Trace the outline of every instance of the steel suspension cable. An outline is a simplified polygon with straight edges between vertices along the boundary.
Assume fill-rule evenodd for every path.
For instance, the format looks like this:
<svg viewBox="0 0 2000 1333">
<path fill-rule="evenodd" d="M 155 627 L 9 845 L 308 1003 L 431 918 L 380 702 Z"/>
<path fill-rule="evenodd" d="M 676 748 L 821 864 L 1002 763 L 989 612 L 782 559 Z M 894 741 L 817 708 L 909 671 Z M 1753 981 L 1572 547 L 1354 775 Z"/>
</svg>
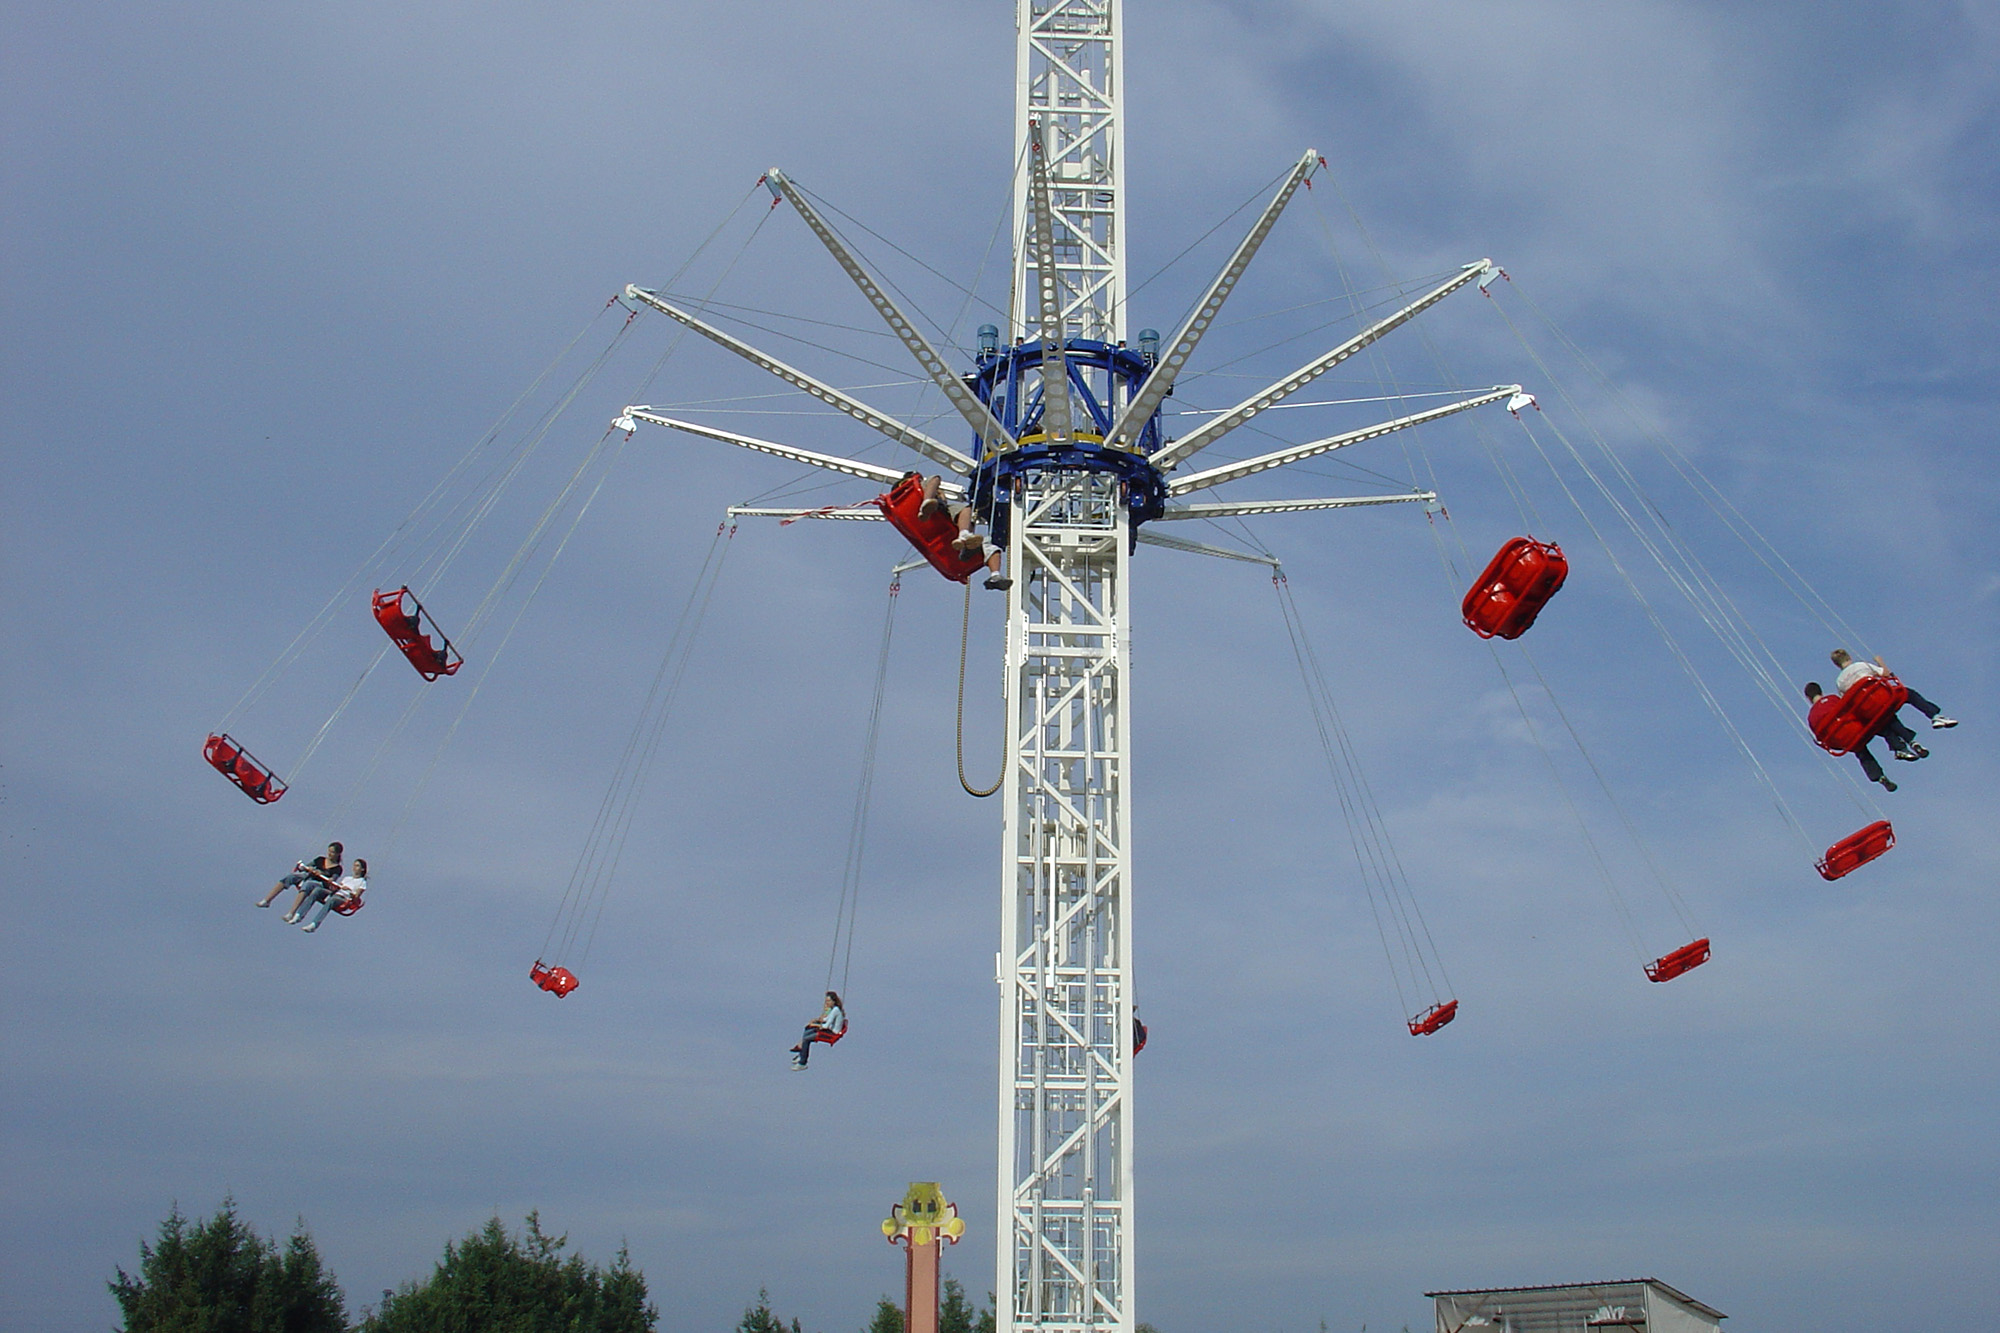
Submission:
<svg viewBox="0 0 2000 1333">
<path fill-rule="evenodd" d="M 1420 975 L 1435 1004 L 1453 989 L 1434 940 L 1341 717 L 1330 686 L 1282 570 L 1272 578 L 1308 700 L 1309 709 L 1336 792 L 1362 883 L 1387 957 L 1400 1004 L 1408 1011 L 1409 1001 L 1403 987 L 1402 974 L 1406 970 L 1414 988 Z M 1386 911 L 1404 957 L 1400 971 L 1381 916 Z"/>
<path fill-rule="evenodd" d="M 865 731 L 861 763 L 842 874 L 833 938 L 829 953 L 825 988 L 832 991 L 836 961 L 841 969 L 839 993 L 845 997 L 848 990 L 878 749 L 881 722 L 885 710 L 886 684 L 901 578 L 900 573 L 892 573 L 878 651 L 874 683 Z"/>
<path fill-rule="evenodd" d="M 417 801 L 439 766 L 449 746 L 472 707 L 486 680 L 504 652 L 543 585 L 609 477 L 622 448 L 622 443 L 613 450 L 595 485 L 579 507 L 565 532 L 499 641 L 485 657 L 484 663 L 466 698 L 441 739 L 428 765 L 400 811 L 385 842 L 385 852 L 395 847 Z"/>
<path fill-rule="evenodd" d="M 658 718 L 665 714 L 659 700 L 668 686 L 691 617 L 698 605 L 704 604 L 703 594 L 719 561 L 719 553 L 732 530 L 726 520 L 718 524 L 671 631 L 637 717 L 623 747 L 606 790 L 544 940 L 542 952 L 546 957 L 559 929 L 574 921 L 598 882 L 608 854 L 608 835 L 617 825 L 623 795 Z M 575 935 L 573 923 L 564 932 L 565 946 Z M 573 897 L 580 905 L 573 916 L 571 906 Z"/>
<path fill-rule="evenodd" d="M 673 712 L 693 649 L 719 581 L 735 528 L 731 524 L 703 581 L 698 583 L 678 623 L 663 664 L 671 664 L 655 706 L 655 715 L 632 767 L 625 776 L 624 791 L 607 827 L 608 842 L 598 848 L 596 881 L 587 884 L 577 912 L 558 949 L 566 957 L 586 916 L 590 924 L 579 962 L 587 958 L 615 883 L 646 779 L 660 747 Z"/>
<path fill-rule="evenodd" d="M 1650 428 L 1620 387 L 1543 311 L 1530 295 L 1510 280 L 1510 286 L 1556 340 L 1625 411 L 1643 438 L 1650 442 L 1717 517 L 1797 600 L 1833 635 L 1855 643 L 1865 657 L 1872 652 L 1866 642 L 1815 587 L 1670 438 Z"/>
<path fill-rule="evenodd" d="M 1648 599 L 1597 525 L 1546 452 L 1530 424 L 1522 418 L 1521 427 L 1581 517 L 1620 578 L 1704 702 L 1745 757 L 1783 819 L 1810 855 L 1814 853 L 1811 839 L 1758 756 L 1728 714 L 1653 603 Z M 1562 438 L 1552 424 L 1552 431 Z"/>
<path fill-rule="evenodd" d="M 608 303 L 564 345 L 482 435 L 361 563 L 355 568 L 264 672 L 225 714 L 220 729 L 226 729 L 262 697 L 304 653 L 307 646 L 322 632 L 373 568 L 377 570 L 404 541 L 412 525 L 422 522 L 455 480 L 499 435 L 516 413 L 601 319 Z"/>
</svg>

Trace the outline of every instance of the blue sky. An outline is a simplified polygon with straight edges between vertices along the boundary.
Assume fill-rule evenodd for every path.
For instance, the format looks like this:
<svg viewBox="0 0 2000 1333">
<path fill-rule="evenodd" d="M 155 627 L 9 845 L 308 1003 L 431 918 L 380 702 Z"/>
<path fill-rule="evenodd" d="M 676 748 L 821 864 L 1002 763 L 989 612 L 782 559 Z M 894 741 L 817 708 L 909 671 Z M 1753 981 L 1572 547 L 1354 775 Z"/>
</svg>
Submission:
<svg viewBox="0 0 2000 1333">
<path fill-rule="evenodd" d="M 845 1042 L 796 1078 L 783 1056 L 823 982 L 893 535 L 862 525 L 745 526 L 736 536 L 579 992 L 559 1003 L 525 981 L 722 507 L 791 483 L 783 464 L 656 432 L 633 438 L 532 603 L 507 592 L 459 678 L 426 689 L 392 660 L 367 681 L 283 803 L 255 808 L 199 763 L 199 741 L 318 610 L 380 543 L 580 328 L 562 384 L 617 323 L 599 309 L 624 282 L 663 283 L 722 224 L 676 291 L 851 327 L 759 341 L 896 411 L 937 415 L 795 216 L 737 207 L 771 164 L 924 262 L 970 283 L 1007 196 L 1012 6 L 779 1 L 757 6 L 50 6 L 17 15 L 4 66 L 5 635 L 0 900 L 9 945 L 0 1324 L 97 1330 L 116 1318 L 103 1283 L 173 1204 L 204 1214 L 228 1194 L 266 1232 L 306 1221 L 356 1304 L 424 1271 L 450 1236 L 534 1209 L 594 1258 L 628 1242 L 673 1331 L 726 1328 L 762 1285 L 811 1331 L 850 1333 L 901 1276 L 875 1225 L 911 1179 L 941 1179 L 969 1222 L 947 1266 L 979 1294 L 991 1287 L 995 809 L 959 795 L 951 768 L 957 589 L 914 576 L 902 595 Z M 1752 1326 L 1940 1327 L 1986 1314 L 2000 1232 L 1996 1191 L 1994 697 L 2000 577 L 1993 436 L 1997 11 L 1983 4 L 1376 3 L 1136 3 L 1127 8 L 1133 284 L 1155 274 L 1313 144 L 1331 170 L 1283 222 L 1176 401 L 1212 409 L 1331 343 L 1344 294 L 1494 256 L 1516 280 L 1499 302 L 1539 339 L 1524 293 L 1600 365 L 1634 414 L 1568 363 L 1549 365 L 1797 681 L 1824 675 L 1828 635 L 1667 469 L 1633 421 L 1671 436 L 1860 635 L 1964 723 L 1883 797 L 1901 845 L 1876 866 L 1826 885 L 1616 576 L 1626 562 L 1817 843 L 1862 821 L 1837 764 L 1798 741 L 1586 492 L 1607 552 L 1503 414 L 1376 446 L 1243 494 L 1379 493 L 1433 468 L 1467 550 L 1484 553 L 1524 524 L 1491 458 L 1504 458 L 1576 569 L 1526 645 L 1716 957 L 1673 986 L 1647 985 L 1563 801 L 1415 508 L 1270 519 L 1254 535 L 1281 556 L 1463 1006 L 1456 1025 L 1423 1042 L 1405 1036 L 1274 605 L 1256 568 L 1145 549 L 1134 569 L 1137 986 L 1154 1035 L 1137 1074 L 1141 1317 L 1169 1332 L 1423 1326 L 1422 1290 L 1656 1275 Z M 661 319 L 640 319 L 435 587 L 439 618 L 462 622 L 615 409 L 769 391 L 713 348 L 678 347 Z M 1369 367 L 1329 386 L 1526 383 L 1585 448 L 1587 435 L 1489 304 L 1468 292 Z M 358 597 L 239 726 L 250 747 L 286 769 L 381 642 Z M 308 939 L 248 904 L 329 829 L 376 865 L 370 908 Z M 1572 752 L 1554 752 L 1649 946 L 1684 942 Z M 1134 322 L 1171 329 L 1243 224 L 1239 217 L 1134 297 Z M 964 344 L 981 308 L 859 231 L 867 256 Z M 739 412 L 736 427 L 897 463 L 852 422 Z M 975 604 L 971 766 L 995 745 L 994 607 Z M 1289 440 L 1359 419 L 1328 408 L 1270 427 Z"/>
</svg>

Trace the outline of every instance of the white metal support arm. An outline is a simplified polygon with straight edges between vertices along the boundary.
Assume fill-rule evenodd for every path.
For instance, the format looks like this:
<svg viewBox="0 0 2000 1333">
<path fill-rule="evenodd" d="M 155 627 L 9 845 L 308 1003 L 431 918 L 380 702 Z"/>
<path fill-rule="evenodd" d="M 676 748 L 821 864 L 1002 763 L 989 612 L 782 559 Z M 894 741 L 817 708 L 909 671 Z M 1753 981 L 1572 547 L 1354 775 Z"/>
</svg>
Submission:
<svg viewBox="0 0 2000 1333">
<path fill-rule="evenodd" d="M 1289 447 L 1245 460 L 1185 476 L 1169 483 L 1167 493 L 1171 497 L 1218 485 L 1432 421 L 1509 397 L 1521 391 L 1521 385 L 1498 386 L 1483 394 L 1361 429 Z"/>
<path fill-rule="evenodd" d="M 1164 471 L 1277 403 L 1492 268 L 1491 260 L 1483 259 L 1467 265 L 1453 278 L 1240 404 L 1158 451 L 1151 461 Z"/>
<path fill-rule="evenodd" d="M 716 427 L 663 416 L 643 406 L 629 406 L 617 424 L 643 422 L 681 431 L 797 462 L 860 478 L 887 486 L 894 486 L 905 474 L 897 470 L 843 457 L 824 454 L 729 431 Z"/>
<path fill-rule="evenodd" d="M 1281 567 L 1279 561 L 1274 557 L 1220 547 L 1152 532 L 1148 529 L 1141 529 L 1137 536 L 1138 543 L 1191 553 L 1266 565 L 1275 571 Z"/>
<path fill-rule="evenodd" d="M 1294 194 L 1322 162 L 1317 150 L 1309 148 L 1287 177 L 1272 200 L 1226 264 L 1137 395 L 1114 423 L 1105 441 L 1107 447 L 1130 447 L 1131 440 L 1142 430 L 1163 401 L 1187 361 Z"/>
<path fill-rule="evenodd" d="M 1405 503 L 1427 503 L 1437 498 L 1435 492 L 1425 492 L 1359 497 L 1182 504 L 1168 504 L 1158 520 L 1236 517 Z"/>
<path fill-rule="evenodd" d="M 931 344 L 884 292 L 792 182 L 775 166 L 767 172 L 766 180 L 788 200 L 917 361 L 922 369 L 971 427 L 981 442 L 981 454 L 1013 446 L 1014 440 L 990 409 L 954 374 Z"/>
<path fill-rule="evenodd" d="M 1073 439 L 1073 423 L 1065 353 L 1065 333 L 1055 255 L 1053 207 L 1050 192 L 1046 146 L 1041 122 L 1036 120 L 1029 123 L 1030 193 L 1034 263 L 1037 279 L 1040 340 L 1042 344 L 1041 377 L 1043 388 L 1042 432 L 1050 443 L 1067 443 Z"/>
<path fill-rule="evenodd" d="M 969 475 L 974 469 L 973 460 L 946 444 L 889 417 L 848 394 L 769 355 L 693 315 L 670 304 L 649 291 L 628 284 L 625 294 L 663 313 L 767 371 L 959 475 Z"/>
<path fill-rule="evenodd" d="M 813 519 L 818 520 L 883 521 L 885 516 L 872 506 L 864 508 L 846 507 L 810 509 L 742 505 L 729 507 L 726 511 L 727 518 L 735 519 L 741 517 L 775 518 L 787 520 Z M 919 559 L 918 564 L 928 563 Z"/>
</svg>

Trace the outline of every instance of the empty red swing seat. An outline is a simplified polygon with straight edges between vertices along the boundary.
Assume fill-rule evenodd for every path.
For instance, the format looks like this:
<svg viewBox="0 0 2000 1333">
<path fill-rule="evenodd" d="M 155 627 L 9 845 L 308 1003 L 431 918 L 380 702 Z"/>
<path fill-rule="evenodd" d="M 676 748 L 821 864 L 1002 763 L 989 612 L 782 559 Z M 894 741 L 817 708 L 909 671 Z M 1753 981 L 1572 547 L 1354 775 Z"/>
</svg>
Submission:
<svg viewBox="0 0 2000 1333">
<path fill-rule="evenodd" d="M 1844 755 L 1859 747 L 1873 735 L 1877 727 L 1907 701 L 1908 689 L 1892 674 L 1863 676 L 1840 695 L 1822 695 L 1809 712 L 1809 725 L 1816 743 L 1834 755 Z"/>
<path fill-rule="evenodd" d="M 945 507 L 926 515 L 919 515 L 924 499 L 920 477 L 911 474 L 898 482 L 891 490 L 874 501 L 888 522 L 911 543 L 937 571 L 949 579 L 963 583 L 984 566 L 985 556 L 978 551 L 960 551 L 954 544 L 960 532 Z"/>
<path fill-rule="evenodd" d="M 1886 820 L 1872 823 L 1832 845 L 1816 867 L 1822 878 L 1831 882 L 1883 855 L 1896 844 L 1892 825 Z"/>
<path fill-rule="evenodd" d="M 1709 939 L 1704 937 L 1673 951 L 1646 965 L 1644 970 L 1649 981 L 1658 983 L 1672 980 L 1709 961 L 1711 952 Z"/>
<path fill-rule="evenodd" d="M 1409 1020 L 1408 1027 L 1411 1035 L 1418 1036 L 1433 1034 L 1454 1020 L 1459 1003 L 1454 999 L 1430 1007 Z"/>
<path fill-rule="evenodd" d="M 1540 611 L 1566 580 L 1568 564 L 1559 546 L 1519 536 L 1505 543 L 1469 590 L 1461 604 L 1464 623 L 1482 637 L 1517 638 L 1533 624 Z"/>
<path fill-rule="evenodd" d="M 239 742 L 224 734 L 209 735 L 203 750 L 204 759 L 253 800 L 261 804 L 270 804 L 280 799 L 287 791 L 287 784 L 246 752 Z"/>
<path fill-rule="evenodd" d="M 540 988 L 561 998 L 577 988 L 580 983 L 573 973 L 561 966 L 546 968 L 539 959 L 531 967 L 530 979 Z"/>
<path fill-rule="evenodd" d="M 387 592 L 377 589 L 371 598 L 374 617 L 414 668 L 428 681 L 454 674 L 463 664 L 462 659 L 408 587 Z"/>
</svg>

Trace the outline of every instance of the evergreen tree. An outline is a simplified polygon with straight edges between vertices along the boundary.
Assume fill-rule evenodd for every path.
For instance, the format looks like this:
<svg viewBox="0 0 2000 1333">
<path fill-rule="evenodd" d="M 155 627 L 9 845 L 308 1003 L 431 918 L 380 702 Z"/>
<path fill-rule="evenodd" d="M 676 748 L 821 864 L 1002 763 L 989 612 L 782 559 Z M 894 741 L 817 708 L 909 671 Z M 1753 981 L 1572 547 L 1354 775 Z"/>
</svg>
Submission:
<svg viewBox="0 0 2000 1333">
<path fill-rule="evenodd" d="M 760 1288 L 755 1305 L 748 1308 L 737 1326 L 736 1333 L 801 1333 L 801 1325 L 796 1316 L 788 1326 L 771 1311 L 767 1289 Z M 900 1333 L 901 1325 L 899 1317 L 897 1327 Z"/>
<path fill-rule="evenodd" d="M 971 1303 L 966 1297 L 961 1283 L 957 1279 L 946 1277 L 943 1282 L 942 1293 L 939 1310 L 939 1333 L 976 1333 L 977 1315 Z"/>
<path fill-rule="evenodd" d="M 904 1312 L 886 1296 L 879 1298 L 874 1316 L 864 1333 L 904 1333 L 905 1325 Z"/>
<path fill-rule="evenodd" d="M 381 1307 L 365 1318 L 358 1333 L 589 1333 L 652 1333 L 659 1312 L 648 1302 L 644 1275 L 633 1268 L 623 1247 L 608 1269 L 588 1263 L 579 1255 L 562 1256 L 568 1238 L 542 1233 L 537 1213 L 531 1212 L 518 1239 L 496 1218 L 447 1249 L 429 1279 L 385 1296 Z"/>
<path fill-rule="evenodd" d="M 326 1271 L 312 1241 L 300 1225 L 281 1251 L 238 1219 L 232 1199 L 227 1199 L 210 1221 L 192 1225 L 175 1207 L 162 1224 L 155 1244 L 142 1244 L 138 1275 L 119 1270 L 109 1286 L 122 1312 L 124 1333 L 346 1333 L 345 1302 L 332 1274 Z"/>
</svg>

